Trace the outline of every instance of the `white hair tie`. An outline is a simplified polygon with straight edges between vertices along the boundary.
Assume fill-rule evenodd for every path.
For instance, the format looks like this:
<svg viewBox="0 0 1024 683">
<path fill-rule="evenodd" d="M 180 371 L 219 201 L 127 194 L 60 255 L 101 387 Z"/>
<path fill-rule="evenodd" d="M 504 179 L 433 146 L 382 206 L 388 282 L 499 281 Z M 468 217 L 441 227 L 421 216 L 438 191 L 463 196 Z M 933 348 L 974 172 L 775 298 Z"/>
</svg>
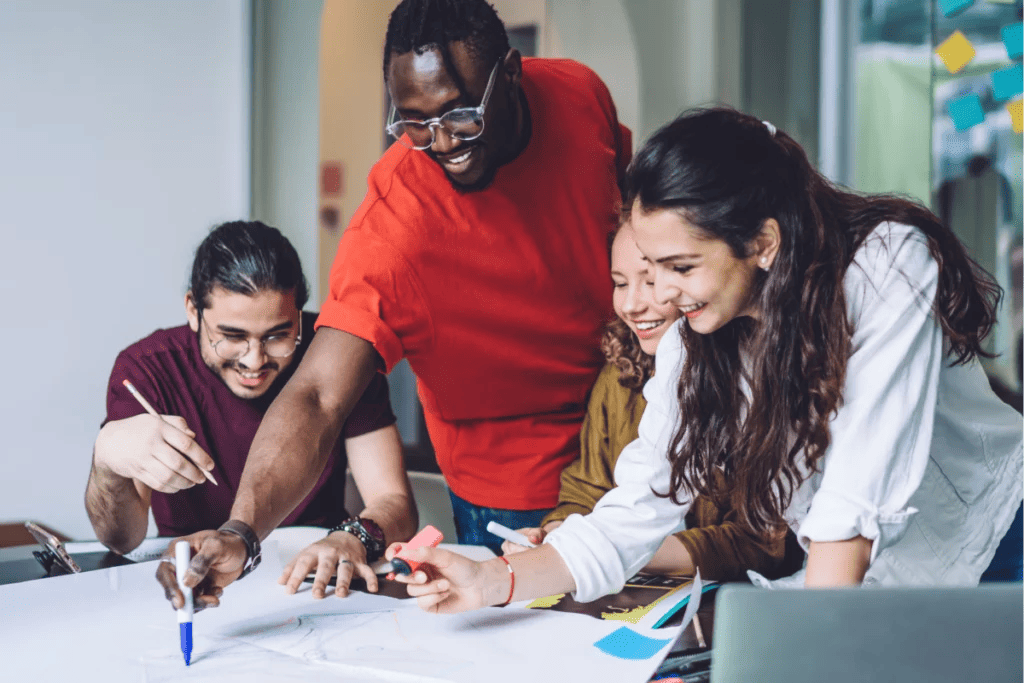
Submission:
<svg viewBox="0 0 1024 683">
<path fill-rule="evenodd" d="M 766 120 L 763 120 L 762 122 L 769 132 L 772 137 L 775 137 L 777 129 L 773 124 Z"/>
</svg>

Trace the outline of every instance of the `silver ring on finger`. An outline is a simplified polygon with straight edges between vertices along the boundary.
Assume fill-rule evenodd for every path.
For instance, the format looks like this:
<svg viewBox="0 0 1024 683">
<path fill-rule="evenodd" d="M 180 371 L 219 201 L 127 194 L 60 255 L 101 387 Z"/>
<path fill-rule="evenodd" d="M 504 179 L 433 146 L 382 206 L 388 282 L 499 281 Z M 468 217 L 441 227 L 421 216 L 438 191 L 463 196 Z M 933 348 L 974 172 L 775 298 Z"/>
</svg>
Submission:
<svg viewBox="0 0 1024 683">
<path fill-rule="evenodd" d="M 353 564 L 350 560 L 346 559 L 343 559 L 339 561 L 339 564 Z"/>
</svg>

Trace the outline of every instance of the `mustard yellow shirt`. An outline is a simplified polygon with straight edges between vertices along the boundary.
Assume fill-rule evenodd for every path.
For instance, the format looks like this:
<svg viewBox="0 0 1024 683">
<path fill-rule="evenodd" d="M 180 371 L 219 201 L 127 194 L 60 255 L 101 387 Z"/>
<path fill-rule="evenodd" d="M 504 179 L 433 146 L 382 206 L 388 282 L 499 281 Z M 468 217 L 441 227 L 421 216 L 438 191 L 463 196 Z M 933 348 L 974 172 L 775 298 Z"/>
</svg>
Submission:
<svg viewBox="0 0 1024 683">
<path fill-rule="evenodd" d="M 647 403 L 642 394 L 622 386 L 618 381 L 619 370 L 609 363 L 603 369 L 591 393 L 580 436 L 580 456 L 562 471 L 558 506 L 541 522 L 562 521 L 575 512 L 584 515 L 591 512 L 597 501 L 614 486 L 614 468 L 622 449 L 638 437 L 638 425 Z M 737 514 L 730 507 L 722 507 L 706 497 L 697 496 L 686 518 L 687 529 L 674 535 L 682 542 L 704 579 L 720 581 L 746 580 L 746 570 L 751 569 L 769 578 L 787 576 L 802 568 L 804 554 L 792 532 L 777 540 L 765 540 L 738 522 Z"/>
</svg>

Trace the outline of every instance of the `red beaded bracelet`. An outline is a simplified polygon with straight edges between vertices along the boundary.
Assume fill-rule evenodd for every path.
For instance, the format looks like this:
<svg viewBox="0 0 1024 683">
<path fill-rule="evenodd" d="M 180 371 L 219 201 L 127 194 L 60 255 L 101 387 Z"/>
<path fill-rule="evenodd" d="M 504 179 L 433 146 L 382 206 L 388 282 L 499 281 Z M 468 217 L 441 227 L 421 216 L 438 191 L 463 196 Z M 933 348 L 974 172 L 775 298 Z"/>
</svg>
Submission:
<svg viewBox="0 0 1024 683">
<path fill-rule="evenodd" d="M 503 606 L 508 605 L 511 601 L 513 596 L 515 584 L 515 576 L 514 571 L 509 562 L 504 556 L 498 556 L 507 566 L 510 576 L 511 581 L 509 594 L 505 602 L 502 603 L 498 606 Z"/>
</svg>

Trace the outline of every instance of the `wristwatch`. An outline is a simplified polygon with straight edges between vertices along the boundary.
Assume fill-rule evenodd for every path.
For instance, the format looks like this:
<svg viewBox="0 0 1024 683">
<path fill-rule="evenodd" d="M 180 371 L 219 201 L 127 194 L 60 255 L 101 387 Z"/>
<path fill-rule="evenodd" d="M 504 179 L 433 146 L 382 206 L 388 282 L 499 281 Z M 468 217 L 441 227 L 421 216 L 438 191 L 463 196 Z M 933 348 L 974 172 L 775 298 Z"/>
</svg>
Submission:
<svg viewBox="0 0 1024 683">
<path fill-rule="evenodd" d="M 363 544 L 366 551 L 367 563 L 374 562 L 382 557 L 386 548 L 386 540 L 382 529 L 372 519 L 355 516 L 330 529 L 329 534 L 338 531 L 345 531 L 355 536 Z"/>
<path fill-rule="evenodd" d="M 243 578 L 253 571 L 260 564 L 261 558 L 261 547 L 259 537 L 249 525 L 239 520 L 230 519 L 219 527 L 218 531 L 229 533 L 239 536 L 245 544 L 247 557 L 241 573 L 239 579 Z"/>
</svg>

